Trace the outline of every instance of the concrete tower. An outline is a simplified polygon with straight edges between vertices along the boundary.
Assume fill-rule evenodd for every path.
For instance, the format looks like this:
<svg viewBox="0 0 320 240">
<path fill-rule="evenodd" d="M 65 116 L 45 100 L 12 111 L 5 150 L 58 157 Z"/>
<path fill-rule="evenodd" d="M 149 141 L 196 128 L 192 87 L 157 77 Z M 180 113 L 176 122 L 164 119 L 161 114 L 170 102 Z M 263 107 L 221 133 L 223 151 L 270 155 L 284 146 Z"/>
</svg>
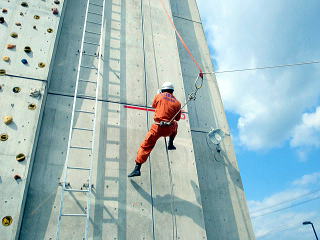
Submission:
<svg viewBox="0 0 320 240">
<path fill-rule="evenodd" d="M 70 154 L 74 165 L 83 166 L 93 157 L 92 191 L 89 224 L 89 239 L 126 239 L 237 240 L 255 239 L 252 229 L 240 175 L 230 135 L 223 140 L 220 151 L 207 140 L 207 133 L 212 128 L 219 128 L 228 134 L 229 130 L 218 88 L 214 75 L 206 75 L 203 87 L 199 90 L 196 101 L 189 104 L 184 110 L 183 118 L 179 123 L 179 131 L 175 143 L 178 150 L 167 152 L 165 139 L 159 140 L 147 163 L 142 166 L 142 177 L 128 179 L 127 174 L 133 167 L 137 150 L 153 120 L 153 112 L 150 106 L 154 96 L 164 81 L 171 81 L 176 85 L 175 96 L 183 102 L 193 89 L 198 70 L 178 38 L 165 12 L 160 0 L 105 0 L 101 52 L 95 44 L 84 46 L 85 54 L 93 57 L 86 60 L 87 71 L 81 72 L 81 79 L 86 80 L 79 87 L 77 108 L 87 111 L 94 110 L 95 80 L 100 81 L 96 119 L 97 127 L 94 136 L 96 142 L 93 154 L 85 149 L 75 149 Z M 2 222 L 0 229 L 0 239 L 9 240 L 13 239 L 30 240 L 56 239 L 57 226 L 64 169 L 82 37 L 86 12 L 87 0 L 7 0 L 0 1 L 0 54 L 0 100 L 1 104 L 0 143 L 0 215 Z M 164 4 L 180 33 L 205 72 L 214 72 L 195 0 L 163 0 Z M 67 217 L 61 221 L 61 239 L 82 239 L 85 229 L 85 218 Z M 86 213 L 86 194 L 82 192 L 67 192 L 64 199 L 64 213 Z M 91 0 L 88 29 L 93 32 L 99 32 L 99 8 L 104 0 Z M 72 188 L 82 189 L 87 187 L 88 174 L 70 170 L 67 181 Z M 85 147 L 90 145 L 92 140 L 89 133 L 72 131 L 72 144 Z M 77 128 L 92 124 L 92 117 L 80 112 L 74 115 Z M 98 55 L 102 55 L 101 72 L 97 75 Z"/>
</svg>

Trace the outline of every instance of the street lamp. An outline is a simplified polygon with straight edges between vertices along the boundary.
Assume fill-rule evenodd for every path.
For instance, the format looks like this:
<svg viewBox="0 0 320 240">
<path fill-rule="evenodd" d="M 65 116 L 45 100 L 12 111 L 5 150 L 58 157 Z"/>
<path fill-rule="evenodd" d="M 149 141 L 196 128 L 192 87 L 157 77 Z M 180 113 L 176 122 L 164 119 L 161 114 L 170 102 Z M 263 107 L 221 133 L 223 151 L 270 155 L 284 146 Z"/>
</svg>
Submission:
<svg viewBox="0 0 320 240">
<path fill-rule="evenodd" d="M 318 237 L 314 227 L 313 223 L 309 221 L 305 221 L 304 223 L 303 221 L 303 225 L 309 225 L 310 224 L 311 225 L 317 240 L 318 240 Z"/>
</svg>

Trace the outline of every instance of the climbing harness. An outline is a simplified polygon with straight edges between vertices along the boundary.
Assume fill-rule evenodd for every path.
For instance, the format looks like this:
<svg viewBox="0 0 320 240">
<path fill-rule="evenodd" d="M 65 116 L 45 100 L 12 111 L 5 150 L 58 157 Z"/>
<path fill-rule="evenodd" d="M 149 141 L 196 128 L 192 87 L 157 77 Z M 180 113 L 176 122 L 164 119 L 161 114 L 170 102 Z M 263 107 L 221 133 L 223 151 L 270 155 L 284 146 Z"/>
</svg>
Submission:
<svg viewBox="0 0 320 240">
<path fill-rule="evenodd" d="M 186 102 L 180 109 L 172 118 L 169 122 L 165 122 L 163 121 L 158 124 L 158 125 L 163 126 L 170 126 L 176 117 L 187 104 L 191 101 L 195 101 L 197 96 L 198 91 L 203 87 L 203 83 L 204 79 L 199 74 L 196 79 L 194 85 L 194 91 L 189 94 Z"/>
</svg>

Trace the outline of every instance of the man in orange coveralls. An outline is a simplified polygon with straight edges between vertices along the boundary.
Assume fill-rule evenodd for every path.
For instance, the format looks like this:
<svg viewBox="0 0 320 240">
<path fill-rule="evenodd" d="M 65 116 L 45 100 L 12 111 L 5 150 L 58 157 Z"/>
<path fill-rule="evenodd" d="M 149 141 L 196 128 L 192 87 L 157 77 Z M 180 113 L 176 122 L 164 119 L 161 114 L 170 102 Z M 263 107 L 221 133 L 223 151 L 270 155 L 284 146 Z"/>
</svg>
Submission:
<svg viewBox="0 0 320 240">
<path fill-rule="evenodd" d="M 134 169 L 127 177 L 133 177 L 141 175 L 140 169 L 142 164 L 147 161 L 147 157 L 148 158 L 157 141 L 161 137 L 169 137 L 168 150 L 175 150 L 176 148 L 173 144 L 174 139 L 177 133 L 178 126 L 177 121 L 179 121 L 181 117 L 181 103 L 173 96 L 174 88 L 173 84 L 169 82 L 165 82 L 162 86 L 160 93 L 155 96 L 152 106 L 155 110 L 154 120 L 155 122 L 152 126 L 150 130 L 147 134 L 145 139 L 142 143 L 138 151 L 137 157 L 135 161 L 136 165 Z M 173 121 L 169 123 L 175 115 L 176 115 Z"/>
</svg>

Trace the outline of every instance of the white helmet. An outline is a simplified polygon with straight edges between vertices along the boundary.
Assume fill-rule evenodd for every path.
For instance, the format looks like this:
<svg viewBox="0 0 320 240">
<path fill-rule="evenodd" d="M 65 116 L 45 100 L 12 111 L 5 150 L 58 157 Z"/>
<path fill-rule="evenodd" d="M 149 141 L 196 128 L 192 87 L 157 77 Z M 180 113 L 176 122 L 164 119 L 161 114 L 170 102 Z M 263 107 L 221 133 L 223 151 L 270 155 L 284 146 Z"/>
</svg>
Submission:
<svg viewBox="0 0 320 240">
<path fill-rule="evenodd" d="M 174 92 L 174 85 L 170 82 L 164 82 L 161 88 L 161 90 L 173 90 Z"/>
</svg>

